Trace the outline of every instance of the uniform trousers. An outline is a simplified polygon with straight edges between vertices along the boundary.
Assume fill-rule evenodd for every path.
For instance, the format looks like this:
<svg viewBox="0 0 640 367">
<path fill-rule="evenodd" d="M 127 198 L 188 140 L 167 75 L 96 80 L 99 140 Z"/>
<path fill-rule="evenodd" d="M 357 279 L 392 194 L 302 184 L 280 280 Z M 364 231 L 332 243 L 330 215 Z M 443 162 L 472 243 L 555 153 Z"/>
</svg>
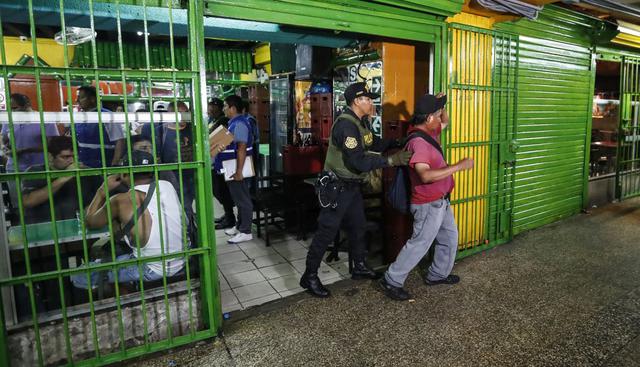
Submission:
<svg viewBox="0 0 640 367">
<path fill-rule="evenodd" d="M 347 184 L 338 195 L 336 208 L 327 207 L 321 209 L 318 219 L 318 227 L 308 252 L 306 262 L 306 269 L 307 273 L 316 273 L 319 267 L 323 257 L 330 243 L 332 243 L 341 227 L 347 232 L 352 257 L 355 262 L 363 262 L 366 255 L 366 247 L 364 242 L 366 221 L 365 217 L 363 199 L 359 184 Z"/>
</svg>

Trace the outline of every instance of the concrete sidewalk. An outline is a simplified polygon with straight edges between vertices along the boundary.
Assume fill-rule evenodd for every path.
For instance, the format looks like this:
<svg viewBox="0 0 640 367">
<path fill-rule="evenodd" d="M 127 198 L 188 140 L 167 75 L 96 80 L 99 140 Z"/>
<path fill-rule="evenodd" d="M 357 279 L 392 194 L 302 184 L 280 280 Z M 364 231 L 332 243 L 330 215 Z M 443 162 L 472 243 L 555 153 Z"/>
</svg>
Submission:
<svg viewBox="0 0 640 367">
<path fill-rule="evenodd" d="M 426 287 L 417 272 L 412 273 L 405 286 L 415 297 L 415 302 L 395 302 L 384 297 L 370 281 L 344 281 L 330 286 L 334 296 L 322 301 L 303 293 L 263 306 L 260 311 L 240 314 L 225 325 L 223 338 L 166 354 L 134 364 L 141 366 L 213 366 L 640 366 L 640 199 L 611 205 L 518 236 L 511 243 L 460 261 L 453 270 L 463 279 L 459 285 Z"/>
</svg>

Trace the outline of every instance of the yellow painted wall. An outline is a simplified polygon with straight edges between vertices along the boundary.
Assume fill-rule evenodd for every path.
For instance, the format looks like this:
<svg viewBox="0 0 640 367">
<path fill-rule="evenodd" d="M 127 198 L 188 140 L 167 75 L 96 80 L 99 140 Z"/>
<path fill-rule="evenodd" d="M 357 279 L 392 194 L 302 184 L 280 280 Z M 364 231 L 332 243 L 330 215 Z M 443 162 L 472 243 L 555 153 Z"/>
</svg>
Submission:
<svg viewBox="0 0 640 367">
<path fill-rule="evenodd" d="M 413 112 L 415 101 L 415 47 L 411 45 L 398 44 L 394 43 L 384 42 L 382 46 L 384 93 L 383 117 L 385 121 L 408 120 Z"/>
<path fill-rule="evenodd" d="M 58 44 L 52 39 L 37 39 L 37 48 L 38 56 L 51 67 L 64 67 L 64 47 Z M 4 44 L 7 58 L 6 62 L 10 65 L 16 64 L 17 61 L 24 55 L 33 56 L 33 45 L 31 40 L 22 41 L 17 37 L 4 37 Z M 75 48 L 74 46 L 69 46 L 68 49 L 69 64 L 73 59 Z"/>
<path fill-rule="evenodd" d="M 459 231 L 459 248 L 464 249 L 483 244 L 489 238 L 485 228 L 488 217 L 488 200 L 485 196 L 488 192 L 489 152 L 489 142 L 491 92 L 457 87 L 449 89 L 450 133 L 449 144 L 463 144 L 465 146 L 450 148 L 450 162 L 454 163 L 467 156 L 475 159 L 475 169 L 454 174 L 456 187 L 452 195 L 452 200 L 466 199 L 470 201 L 455 204 L 453 208 Z M 492 40 L 491 36 L 454 29 L 451 34 L 447 75 L 455 83 L 471 87 L 491 86 Z M 489 18 L 465 13 L 461 13 L 447 20 L 451 22 L 460 23 L 481 28 L 490 29 L 494 22 Z"/>
</svg>

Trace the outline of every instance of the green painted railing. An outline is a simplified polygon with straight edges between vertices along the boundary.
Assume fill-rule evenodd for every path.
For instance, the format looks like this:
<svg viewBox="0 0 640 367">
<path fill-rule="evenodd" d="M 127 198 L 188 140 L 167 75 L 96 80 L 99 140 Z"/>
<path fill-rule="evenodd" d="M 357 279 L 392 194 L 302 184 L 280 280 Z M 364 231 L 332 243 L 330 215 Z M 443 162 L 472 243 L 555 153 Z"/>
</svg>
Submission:
<svg viewBox="0 0 640 367">
<path fill-rule="evenodd" d="M 0 173 L 0 184 L 15 196 L 15 205 L 9 203 L 11 222 L 0 228 L 8 258 L 3 260 L 0 281 L 3 299 L 0 318 L 0 365 L 102 365 L 216 336 L 221 324 L 219 288 L 215 263 L 215 235 L 209 227 L 213 220 L 211 197 L 211 173 L 206 123 L 206 80 L 202 2 L 188 1 L 188 28 L 186 33 L 173 32 L 174 2 L 162 1 L 163 8 L 153 10 L 163 12 L 170 34 L 163 36 L 168 46 L 163 48 L 162 67 L 169 70 L 158 70 L 149 38 L 155 36 L 146 18 L 147 7 L 159 5 L 159 1 L 137 0 L 144 27 L 140 45 L 135 50 L 138 70 L 131 70 L 131 48 L 123 43 L 124 34 L 135 32 L 122 21 L 120 4 L 129 4 L 133 1 L 111 1 L 117 41 L 102 51 L 95 39 L 81 47 L 82 68 L 77 67 L 70 58 L 69 47 L 64 36 L 64 66 L 52 68 L 38 63 L 37 21 L 32 0 L 25 3 L 35 65 L 8 65 L 5 44 L 0 41 L 0 67 L 7 97 L 16 92 L 28 95 L 36 111 L 21 110 L 14 99 L 7 98 L 7 111 L 0 114 L 5 130 L 8 155 L 15 163 L 13 172 Z M 137 231 L 141 223 L 134 215 L 135 230 L 130 259 L 117 260 L 120 249 L 113 236 L 122 224 L 115 219 L 114 196 L 130 196 L 133 213 L 141 203 L 135 191 L 125 186 L 120 193 L 106 189 L 106 181 L 113 176 L 131 179 L 149 177 L 158 182 L 172 172 L 177 182 L 177 195 L 183 208 L 194 207 L 194 215 L 191 219 L 182 211 L 179 216 L 181 249 L 169 252 L 163 211 L 158 211 L 156 224 L 160 229 L 160 254 L 142 256 L 143 245 Z M 124 132 L 124 155 L 130 163 L 133 154 L 132 139 L 135 124 L 145 122 L 152 132 L 165 125 L 168 131 L 175 131 L 176 160 L 142 166 L 114 166 L 107 160 L 106 129 L 115 117 Z M 103 99 L 99 92 L 96 97 L 97 112 L 77 113 L 71 105 L 60 106 L 58 113 L 42 108 L 51 101 L 76 101 L 73 88 L 44 89 L 44 80 L 50 81 L 52 75 L 64 86 L 99 85 L 103 81 L 120 83 L 123 91 L 131 82 L 142 82 L 147 92 L 131 100 L 125 92 L 117 102 L 122 112 L 102 112 Z M 83 194 L 88 178 L 105 184 L 101 193 L 93 191 L 94 199 L 105 196 L 106 225 L 101 229 L 90 229 L 85 220 L 88 203 Z M 98 126 L 101 166 L 84 169 L 79 153 L 81 146 L 78 135 L 81 124 Z M 27 170 L 20 168 L 22 135 L 28 127 L 35 127 L 34 135 L 41 145 L 40 156 L 43 167 Z M 73 166 L 64 169 L 56 160 L 60 155 L 46 154 L 52 148 L 49 125 L 54 123 L 59 132 L 70 136 Z M 36 180 L 42 182 L 46 220 L 30 225 L 34 218 L 28 216 L 32 199 L 21 189 Z M 151 107 L 156 100 L 170 101 L 176 111 L 185 100 L 191 113 L 151 112 L 140 115 L 128 110 L 130 102 L 145 102 Z M 92 274 L 102 276 L 111 271 L 114 279 L 112 295 L 107 295 L 102 281 L 97 282 L 97 288 L 84 290 L 74 287 L 69 277 L 81 275 L 90 283 Z M 162 275 L 158 281 L 144 281 L 145 265 L 161 262 Z M 121 270 L 128 267 L 137 268 L 138 280 L 120 284 Z M 152 153 L 158 158 L 167 148 L 154 133 L 150 133 Z M 94 0 L 88 0 L 84 22 L 94 31 Z M 168 273 L 167 262 L 184 259 L 184 268 L 174 277 Z M 56 0 L 60 29 L 65 29 L 65 0 Z M 156 82 L 170 83 L 170 95 L 158 95 L 152 88 Z M 77 213 L 61 213 L 57 208 L 76 201 Z M 15 74 L 34 81 L 26 91 L 14 78 Z M 58 196 L 62 187 L 75 184 L 75 194 L 65 197 Z M 100 255 L 94 255 L 95 241 L 100 237 L 107 239 Z M 158 208 L 163 206 L 159 184 L 152 200 Z M 189 239 L 192 219 L 197 228 L 193 244 Z M 4 38 L 3 25 L 12 20 L 0 17 L 0 38 Z M 185 202 L 187 191 L 195 192 L 195 203 Z M 185 158 L 185 144 L 194 153 Z M 30 343 L 19 343 L 22 334 Z M 188 90 L 187 96 L 177 94 L 184 89 Z M 182 124 L 186 126 L 184 130 L 174 128 Z M 191 137 L 182 134 L 191 129 Z M 109 65 L 103 65 L 108 54 Z M 175 46 L 188 44 L 188 49 Z"/>
</svg>

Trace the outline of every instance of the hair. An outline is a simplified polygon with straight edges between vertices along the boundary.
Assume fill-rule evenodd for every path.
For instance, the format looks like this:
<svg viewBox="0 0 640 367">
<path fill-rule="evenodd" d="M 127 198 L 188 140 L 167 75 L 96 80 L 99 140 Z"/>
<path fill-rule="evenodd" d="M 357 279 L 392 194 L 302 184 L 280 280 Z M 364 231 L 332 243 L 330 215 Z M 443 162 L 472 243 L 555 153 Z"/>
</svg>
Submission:
<svg viewBox="0 0 640 367">
<path fill-rule="evenodd" d="M 410 119 L 410 124 L 414 126 L 417 125 L 419 125 L 425 122 L 425 120 L 427 120 L 430 115 L 431 114 L 414 114 L 412 117 L 411 121 Z"/>
<path fill-rule="evenodd" d="M 72 138 L 68 136 L 53 136 L 49 138 L 47 143 L 48 151 L 53 157 L 55 157 L 65 150 L 73 150 Z"/>
<path fill-rule="evenodd" d="M 97 98 L 97 95 L 96 88 L 92 86 L 86 85 L 85 85 L 78 88 L 78 92 L 82 91 L 86 96 L 94 98 Z"/>
<path fill-rule="evenodd" d="M 177 101 L 177 105 L 178 111 L 182 108 L 186 109 L 186 111 L 189 111 L 189 108 L 185 102 L 181 101 Z M 175 107 L 173 101 L 169 103 L 167 107 L 167 112 L 175 112 Z"/>
<path fill-rule="evenodd" d="M 132 135 L 130 138 L 130 142 L 132 146 L 137 143 L 144 141 L 147 141 L 151 142 L 151 139 L 148 137 L 141 134 L 137 134 L 139 135 Z"/>
<path fill-rule="evenodd" d="M 223 107 L 223 102 L 221 99 L 217 98 L 212 98 L 210 102 L 209 101 L 209 106 L 216 106 L 220 109 L 224 108 Z"/>
<path fill-rule="evenodd" d="M 234 107 L 236 108 L 237 113 L 241 114 L 243 110 L 244 104 L 243 100 L 239 96 L 235 95 L 228 95 L 224 100 L 227 104 L 229 108 Z"/>
<path fill-rule="evenodd" d="M 26 95 L 18 93 L 14 93 L 10 95 L 10 97 L 18 107 L 23 108 L 27 108 L 25 107 L 31 106 L 31 104 L 30 100 Z"/>
</svg>

